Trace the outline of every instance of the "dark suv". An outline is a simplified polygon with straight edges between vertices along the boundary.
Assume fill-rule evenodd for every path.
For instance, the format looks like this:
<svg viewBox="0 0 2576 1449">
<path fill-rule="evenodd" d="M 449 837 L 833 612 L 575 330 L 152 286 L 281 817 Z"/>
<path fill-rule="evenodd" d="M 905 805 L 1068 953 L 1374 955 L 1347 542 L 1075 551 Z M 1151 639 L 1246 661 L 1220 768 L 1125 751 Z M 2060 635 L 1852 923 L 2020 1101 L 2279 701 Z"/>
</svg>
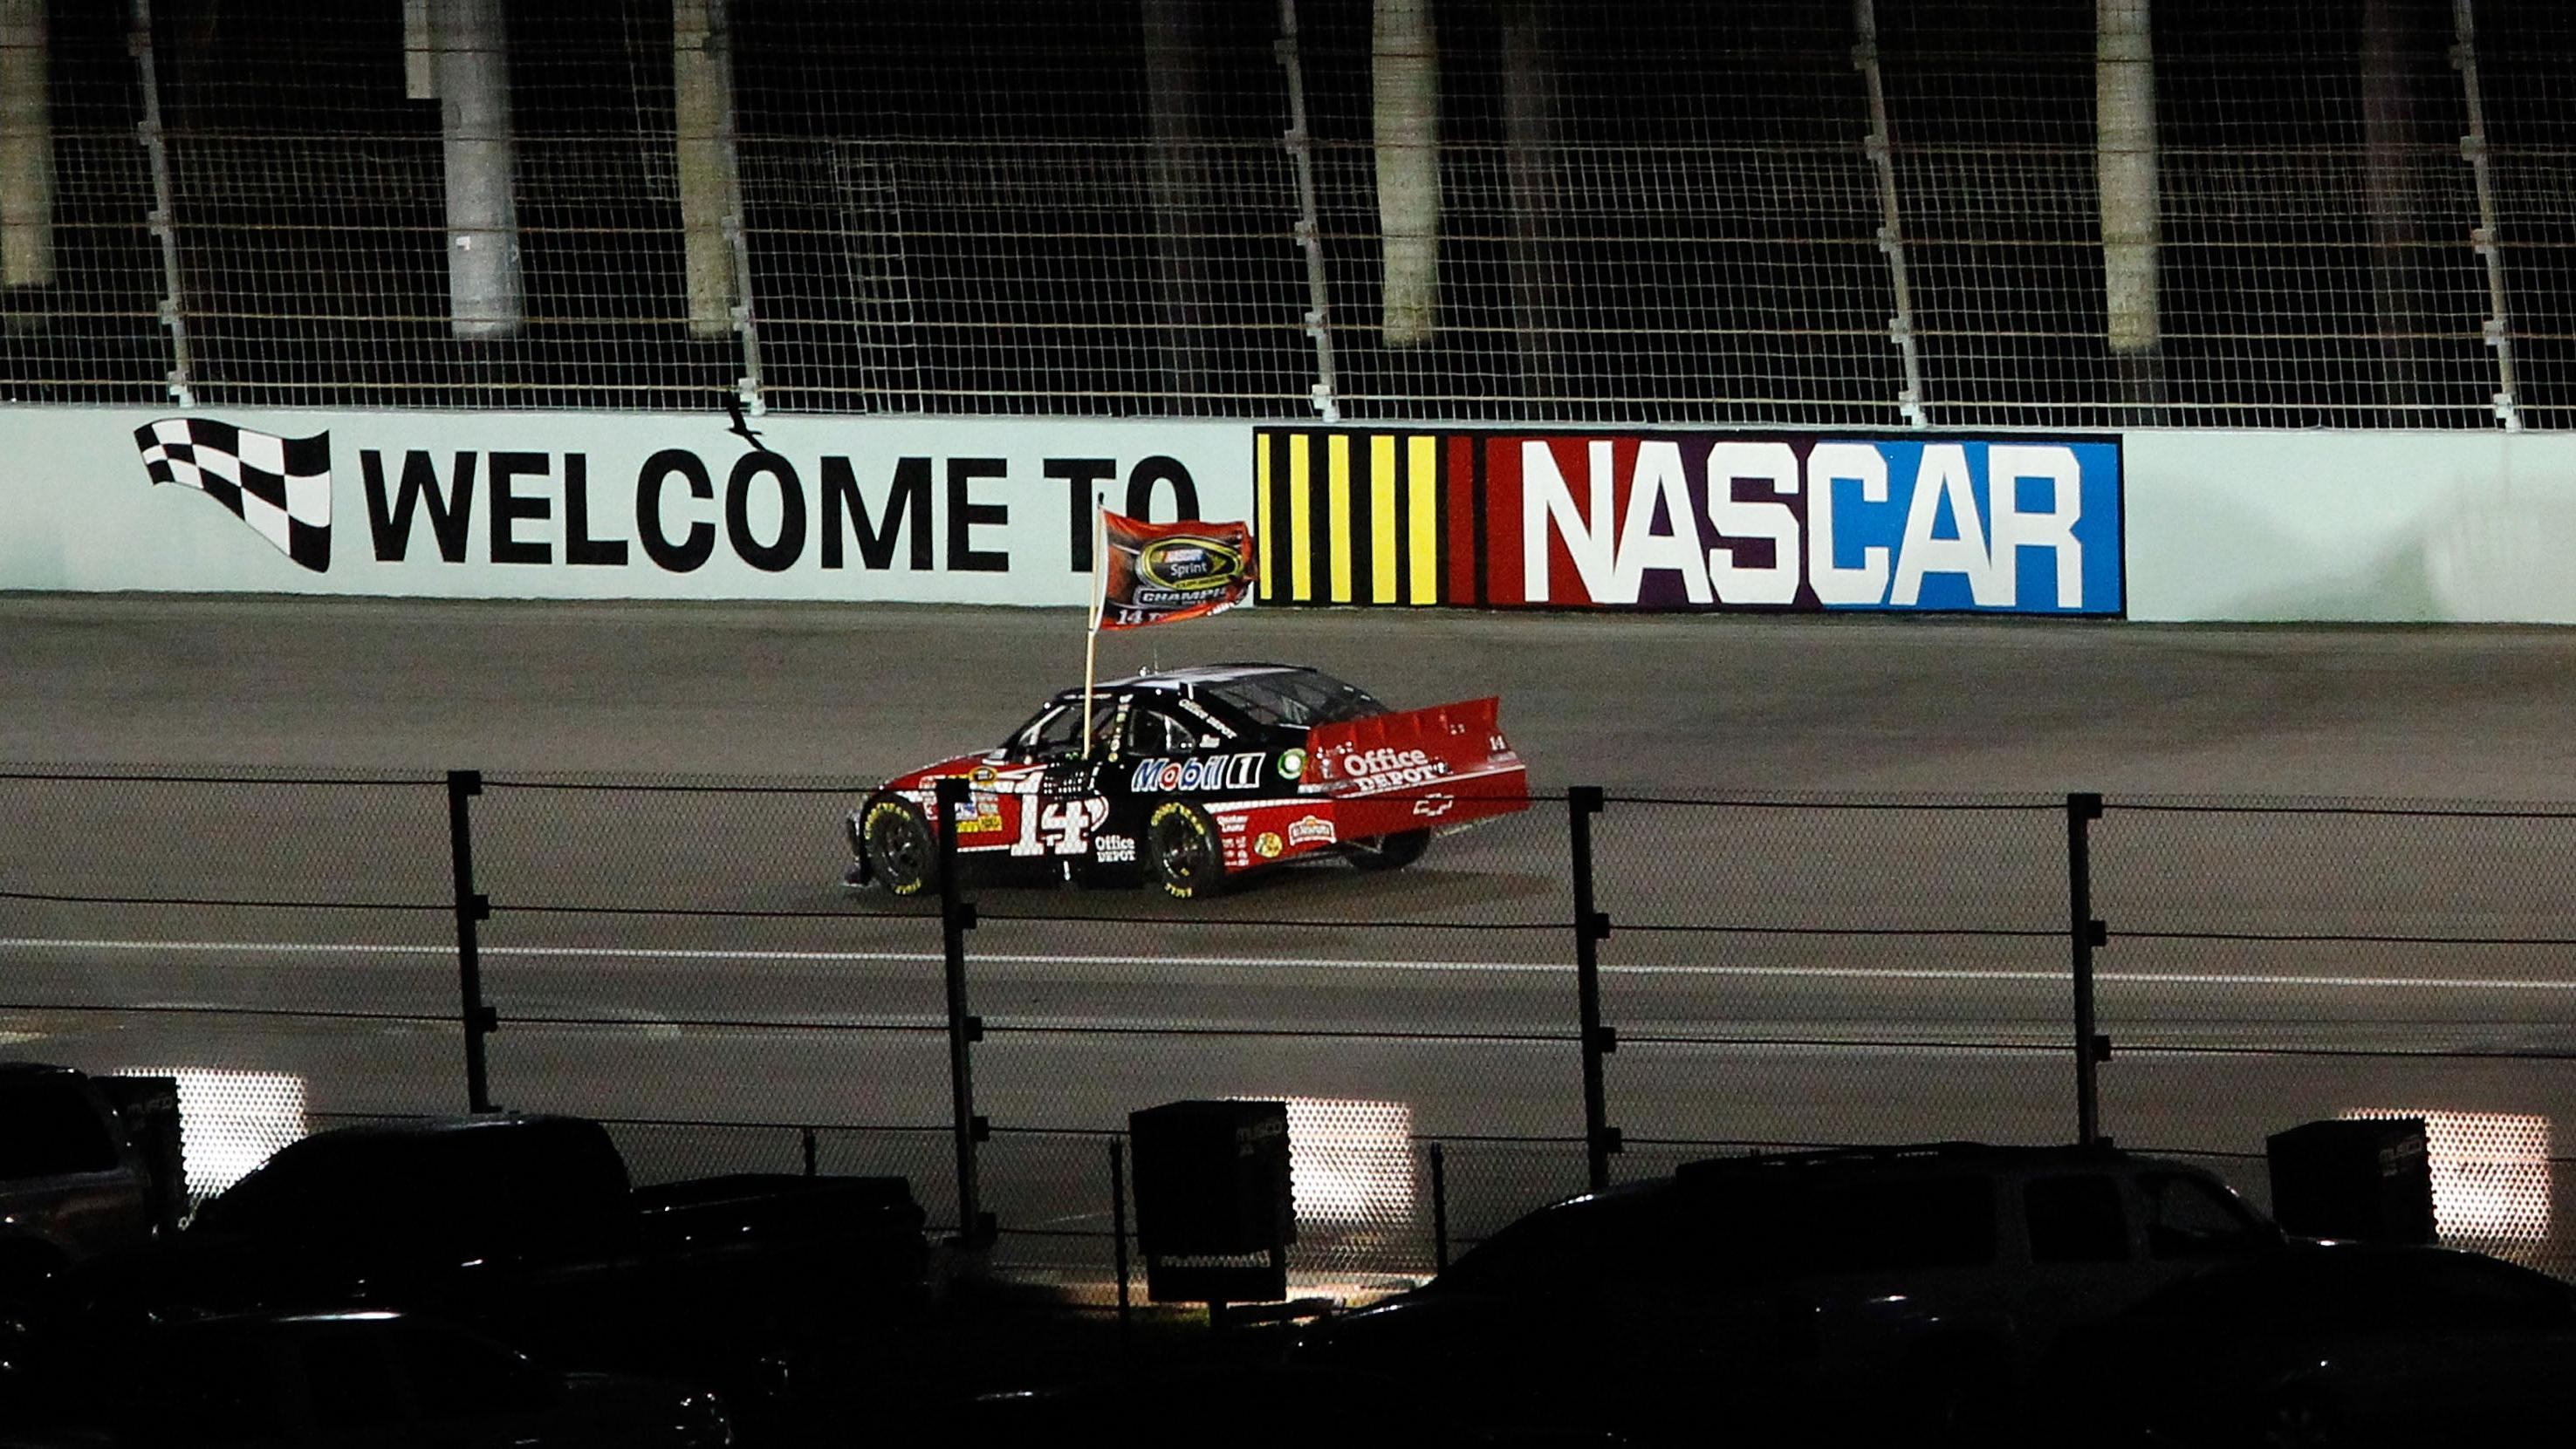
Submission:
<svg viewBox="0 0 2576 1449">
<path fill-rule="evenodd" d="M 2282 1237 L 2211 1174 L 2186 1165 L 2104 1149 L 1937 1144 L 1720 1159 L 1540 1209 L 1485 1241 L 1426 1287 L 1316 1326 L 1299 1350 L 1311 1361 L 1377 1369 L 1456 1396 L 1468 1412 L 1644 1431 L 1769 1403 L 1809 1435 L 1855 1419 L 1956 1422 L 2020 1378 L 2066 1327 L 2108 1317 L 2215 1259 L 2274 1250 Z"/>
</svg>

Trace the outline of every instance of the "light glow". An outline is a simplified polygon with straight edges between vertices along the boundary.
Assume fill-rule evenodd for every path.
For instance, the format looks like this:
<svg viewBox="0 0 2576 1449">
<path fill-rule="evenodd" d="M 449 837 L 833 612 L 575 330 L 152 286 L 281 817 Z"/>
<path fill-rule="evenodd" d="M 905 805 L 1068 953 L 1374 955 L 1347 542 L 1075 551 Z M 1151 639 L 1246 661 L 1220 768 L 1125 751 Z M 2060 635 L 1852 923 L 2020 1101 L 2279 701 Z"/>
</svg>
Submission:
<svg viewBox="0 0 2576 1449">
<path fill-rule="evenodd" d="M 2340 1114 L 2348 1119 L 2422 1118 L 2426 1127 L 2426 1145 L 2438 1236 L 2446 1242 L 2541 1244 L 2549 1238 L 2552 1214 L 2549 1118 L 2539 1115 L 2359 1108 Z"/>
<path fill-rule="evenodd" d="M 192 1201 L 203 1201 L 229 1187 L 280 1148 L 308 1134 L 305 1079 L 300 1075 L 199 1068 L 140 1067 L 127 1069 L 126 1075 L 167 1076 L 177 1080 L 187 1190 Z"/>
<path fill-rule="evenodd" d="M 1360 1226 L 1386 1231 L 1409 1227 L 1416 1216 L 1414 1154 L 1409 1103 L 1292 1097 L 1285 1099 L 1290 1137 L 1292 1192 L 1297 1220 L 1302 1224 Z"/>
</svg>

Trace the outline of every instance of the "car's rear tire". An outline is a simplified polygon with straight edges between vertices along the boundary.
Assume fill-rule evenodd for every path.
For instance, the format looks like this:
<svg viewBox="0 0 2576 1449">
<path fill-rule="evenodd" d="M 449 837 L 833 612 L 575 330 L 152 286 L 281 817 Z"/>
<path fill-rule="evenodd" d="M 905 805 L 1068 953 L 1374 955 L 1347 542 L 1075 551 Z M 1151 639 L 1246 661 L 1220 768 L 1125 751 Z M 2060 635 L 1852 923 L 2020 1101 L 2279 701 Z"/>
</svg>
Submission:
<svg viewBox="0 0 2576 1449">
<path fill-rule="evenodd" d="M 887 795 L 871 802 L 863 813 L 860 834 L 873 875 L 893 896 L 919 895 L 936 877 L 937 845 L 923 811 L 906 799 Z"/>
<path fill-rule="evenodd" d="M 1222 836 L 1214 818 L 1204 808 L 1182 801 L 1167 801 L 1153 809 L 1147 824 L 1144 855 L 1148 876 L 1168 894 L 1177 899 L 1199 899 L 1219 893 L 1226 881 Z"/>
<path fill-rule="evenodd" d="M 1355 870 L 1372 873 L 1397 870 L 1417 862 L 1426 851 L 1431 835 L 1428 829 L 1395 833 L 1359 841 L 1348 858 Z"/>
</svg>

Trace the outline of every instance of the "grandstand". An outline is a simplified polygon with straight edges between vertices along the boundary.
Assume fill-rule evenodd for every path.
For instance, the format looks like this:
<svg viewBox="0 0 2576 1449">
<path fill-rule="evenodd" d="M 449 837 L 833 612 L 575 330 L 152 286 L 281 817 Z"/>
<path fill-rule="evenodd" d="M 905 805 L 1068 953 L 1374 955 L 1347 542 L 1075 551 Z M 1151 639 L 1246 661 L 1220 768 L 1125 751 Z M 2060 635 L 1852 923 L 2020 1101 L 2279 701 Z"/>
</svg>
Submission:
<svg viewBox="0 0 2576 1449">
<path fill-rule="evenodd" d="M 2536 0 L 729 0 L 0 1 L 0 196 L 6 196 L 0 402 L 760 410 L 824 413 L 2087 427 L 2133 425 L 2568 428 L 2576 409 L 2576 7 Z"/>
</svg>

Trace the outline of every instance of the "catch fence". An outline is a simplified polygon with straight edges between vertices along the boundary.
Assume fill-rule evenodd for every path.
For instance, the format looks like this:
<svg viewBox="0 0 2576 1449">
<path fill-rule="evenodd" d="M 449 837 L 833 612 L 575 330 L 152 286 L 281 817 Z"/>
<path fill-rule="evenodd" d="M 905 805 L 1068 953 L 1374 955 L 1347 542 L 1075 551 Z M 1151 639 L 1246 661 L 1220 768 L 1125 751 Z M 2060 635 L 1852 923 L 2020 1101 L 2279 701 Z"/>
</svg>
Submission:
<svg viewBox="0 0 2576 1449">
<path fill-rule="evenodd" d="M 846 414 L 1001 414 L 2074 428 L 2136 425 L 2564 428 L 2576 419 L 2576 24 L 2565 6 L 2492 0 L 1924 0 L 1608 6 L 1571 1 L 1051 0 L 349 6 L 336 0 L 129 0 L 121 5 L 12 5 L 0 50 L 0 402 L 140 405 L 761 410 Z"/>
<path fill-rule="evenodd" d="M 2427 1117 L 2444 1239 L 2568 1272 L 2576 1246 L 2558 1208 L 2572 1162 L 2551 1134 L 2573 1112 L 2576 810 L 2431 802 L 2059 797 L 1634 796 L 1571 788 L 1446 839 L 1411 869 L 1367 876 L 1336 866 L 1278 871 L 1207 902 L 967 868 L 952 899 L 897 900 L 844 886 L 840 819 L 866 789 L 860 781 L 238 774 L 30 768 L 0 774 L 1 1051 L 98 1070 L 180 1073 L 193 1188 L 212 1191 L 293 1135 L 341 1122 L 498 1106 L 601 1117 L 643 1181 L 735 1170 L 901 1173 L 943 1231 L 990 1237 L 997 1264 L 1097 1285 L 1112 1259 L 1112 1154 L 1130 1111 L 1181 1098 L 1252 1096 L 1290 1102 L 1302 1285 L 1412 1278 L 1541 1202 L 1701 1157 L 1772 1148 L 1953 1139 L 2063 1143 L 2085 1131 L 2212 1166 L 2262 1203 L 2264 1136 L 2319 1117 L 2387 1112 Z"/>
</svg>

